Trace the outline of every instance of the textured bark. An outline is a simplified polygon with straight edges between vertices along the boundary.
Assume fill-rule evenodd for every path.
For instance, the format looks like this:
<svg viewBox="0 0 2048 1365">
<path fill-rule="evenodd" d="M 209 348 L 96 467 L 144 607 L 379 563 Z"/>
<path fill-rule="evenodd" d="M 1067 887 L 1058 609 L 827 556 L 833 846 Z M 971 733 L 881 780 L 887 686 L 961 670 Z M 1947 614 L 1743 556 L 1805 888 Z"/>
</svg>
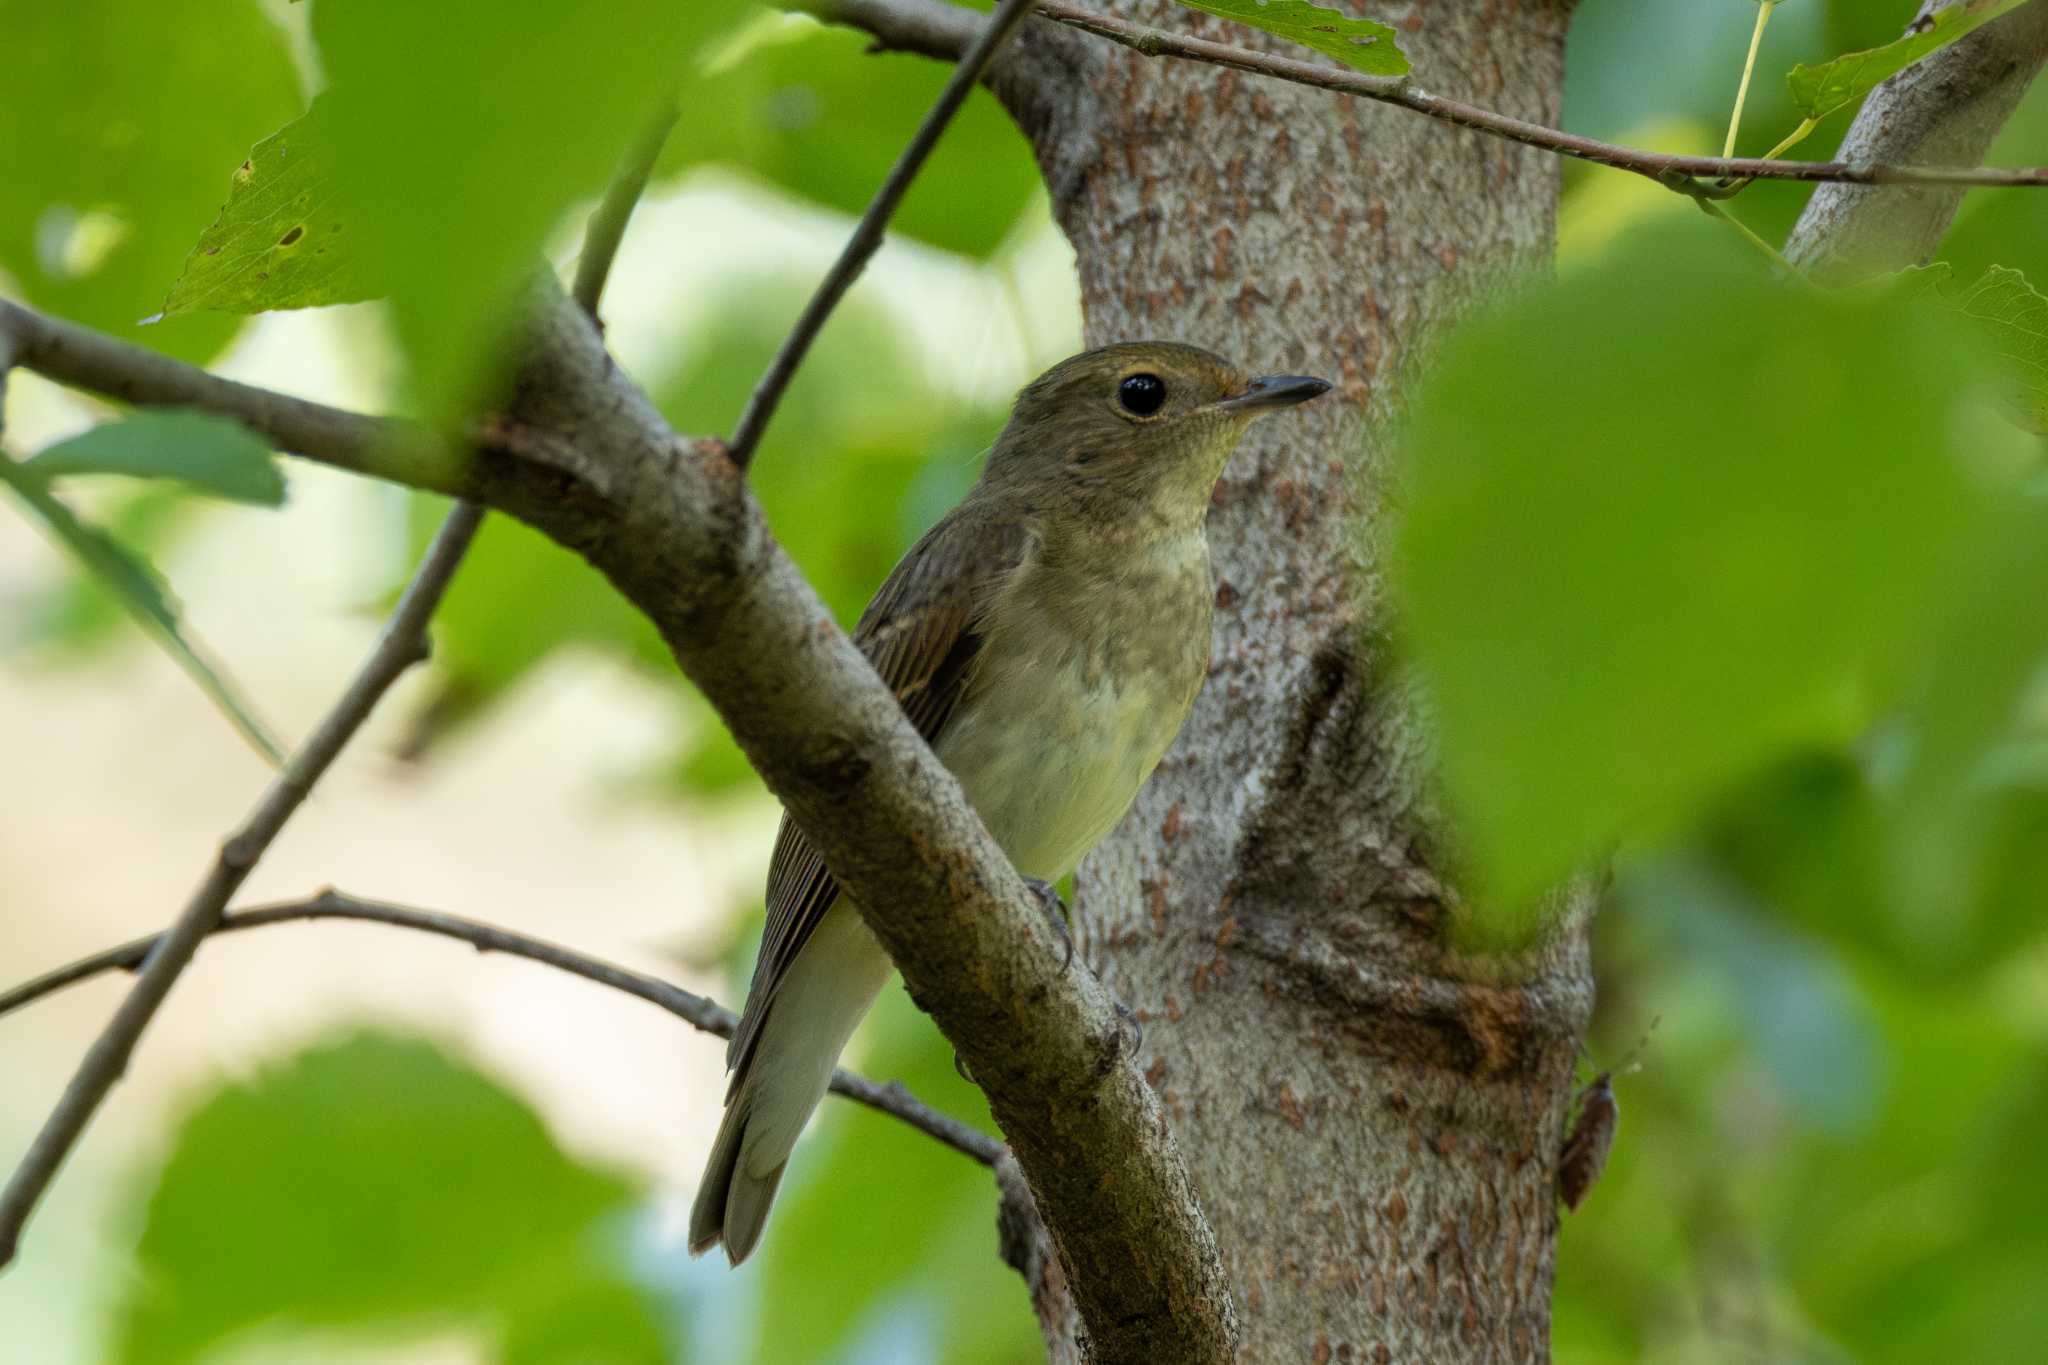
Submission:
<svg viewBox="0 0 2048 1365">
<path fill-rule="evenodd" d="M 1462 958 L 1446 942 L 1456 903 L 1437 866 L 1445 840 L 1424 792 L 1427 746 L 1381 644 L 1373 527 L 1384 450 L 1374 439 L 1434 331 L 1492 271 L 1544 261 L 1552 242 L 1559 169 L 1554 158 L 1379 106 L 1105 46 L 1074 68 L 1085 88 L 1030 128 L 1079 270 L 1089 345 L 1153 336 L 1205 344 L 1254 369 L 1322 374 L 1339 382 L 1338 398 L 1252 434 L 1219 487 L 1210 521 L 1219 581 L 1211 678 L 1184 733 L 1120 831 L 1082 867 L 1077 905 L 1083 951 L 1146 1023 L 1139 1063 L 1167 1106 L 1239 1298 L 1245 1361 L 1472 1361 L 1546 1359 L 1555 1226 L 1554 1173 L 1577 1039 L 1592 1000 L 1581 912 L 1550 945 L 1515 960 Z M 1381 7 L 1431 87 L 1533 120 L 1556 122 L 1568 6 L 1543 0 L 1422 0 Z M 1118 14 L 1252 44 L 1261 38 L 1162 3 L 1132 0 Z M 1055 1283 L 1032 1281 L 1055 1359 L 1079 1359 Z"/>
<path fill-rule="evenodd" d="M 1839 159 L 1852 164 L 1907 161 L 1930 165 L 1977 166 L 2048 58 L 2048 3 L 2035 0 L 1882 83 L 1867 99 L 1840 148 Z M 1929 260 L 1950 226 L 1965 191 L 1954 187 L 1887 188 L 1823 184 L 1814 193 L 1788 241 L 1786 257 L 1819 278 L 1837 284 Z M 1948 0 L 1927 0 L 1921 18 Z"/>
</svg>

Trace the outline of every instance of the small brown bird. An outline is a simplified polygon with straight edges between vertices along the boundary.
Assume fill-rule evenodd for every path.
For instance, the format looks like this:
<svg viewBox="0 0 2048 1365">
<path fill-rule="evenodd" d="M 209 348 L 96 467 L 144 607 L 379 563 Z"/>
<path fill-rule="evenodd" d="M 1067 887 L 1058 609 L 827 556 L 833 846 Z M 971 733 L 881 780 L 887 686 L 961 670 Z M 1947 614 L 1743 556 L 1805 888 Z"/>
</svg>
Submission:
<svg viewBox="0 0 2048 1365">
<path fill-rule="evenodd" d="M 1213 589 L 1204 524 L 1213 486 L 1242 435 L 1256 416 L 1324 394 L 1329 382 L 1289 374 L 1253 380 L 1211 352 L 1181 344 L 1145 342 L 1106 347 L 1065 360 L 1023 390 L 974 490 L 906 554 L 861 617 L 854 638 L 1022 875 L 1045 884 L 1064 876 L 1118 821 L 1182 725 L 1207 671 Z M 735 1266 L 753 1250 L 795 1141 L 824 1093 L 842 1048 L 888 978 L 893 965 L 802 832 L 785 816 L 768 871 L 766 927 L 744 1013 L 730 1045 L 728 1106 L 691 1214 L 692 1253 L 722 1243 Z"/>
</svg>

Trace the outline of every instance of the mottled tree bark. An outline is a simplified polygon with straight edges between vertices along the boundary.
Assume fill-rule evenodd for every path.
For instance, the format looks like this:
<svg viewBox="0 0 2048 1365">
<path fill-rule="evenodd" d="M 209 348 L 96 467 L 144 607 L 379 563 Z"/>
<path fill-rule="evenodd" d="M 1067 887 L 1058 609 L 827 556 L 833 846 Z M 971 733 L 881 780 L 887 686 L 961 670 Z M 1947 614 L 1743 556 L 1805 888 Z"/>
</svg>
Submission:
<svg viewBox="0 0 2048 1365">
<path fill-rule="evenodd" d="M 1211 678 L 1184 733 L 1119 832 L 1082 867 L 1077 912 L 1084 952 L 1146 1023 L 1139 1063 L 1165 1103 L 1237 1291 L 1246 1361 L 1546 1360 L 1556 1215 L 1553 1177 L 1577 1041 L 1592 1000 L 1581 913 L 1549 945 L 1514 960 L 1462 957 L 1446 939 L 1457 906 L 1439 860 L 1448 840 L 1427 800 L 1425 735 L 1385 654 L 1374 531 L 1399 384 L 1461 300 L 1501 268 L 1542 264 L 1553 244 L 1557 159 L 1379 106 L 1099 44 L 1080 56 L 1065 61 L 1080 94 L 1029 118 L 1060 223 L 1075 246 L 1089 345 L 1154 336 L 1206 344 L 1254 370 L 1320 373 L 1339 382 L 1337 399 L 1255 429 L 1219 487 L 1209 525 L 1219 576 Z M 1374 13 L 1397 24 L 1424 84 L 1532 120 L 1556 123 L 1568 5 L 1547 0 L 1418 0 Z M 1156 0 L 1129 0 L 1117 13 L 1252 45 L 1261 37 Z M 1056 1282 L 1033 1284 L 1055 1358 L 1080 1359 Z M 1040 24 L 1025 38 L 1036 65 L 1059 38 Z"/>
</svg>

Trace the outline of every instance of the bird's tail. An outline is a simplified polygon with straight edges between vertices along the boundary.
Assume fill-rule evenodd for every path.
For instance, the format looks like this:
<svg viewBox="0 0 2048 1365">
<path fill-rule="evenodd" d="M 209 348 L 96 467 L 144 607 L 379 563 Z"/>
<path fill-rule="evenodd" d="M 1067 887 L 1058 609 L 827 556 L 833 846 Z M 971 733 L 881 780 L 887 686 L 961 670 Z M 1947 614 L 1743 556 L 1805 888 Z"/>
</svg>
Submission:
<svg viewBox="0 0 2048 1365">
<path fill-rule="evenodd" d="M 841 1050 L 888 978 L 892 965 L 853 907 L 842 901 L 828 911 L 768 1000 L 750 1001 L 748 1007 L 768 1010 L 755 1044 L 741 1063 L 692 1211 L 689 1230 L 690 1251 L 697 1255 L 722 1242 L 731 1265 L 738 1265 L 754 1249 L 796 1140 L 826 1090 Z"/>
</svg>

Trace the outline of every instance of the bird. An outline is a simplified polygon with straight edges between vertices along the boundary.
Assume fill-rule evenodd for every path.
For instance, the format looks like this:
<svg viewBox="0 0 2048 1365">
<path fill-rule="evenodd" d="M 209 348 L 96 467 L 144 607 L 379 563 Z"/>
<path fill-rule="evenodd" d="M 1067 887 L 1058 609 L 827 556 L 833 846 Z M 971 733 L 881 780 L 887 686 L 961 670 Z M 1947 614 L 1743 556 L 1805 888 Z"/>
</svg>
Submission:
<svg viewBox="0 0 2048 1365">
<path fill-rule="evenodd" d="M 974 488 L 903 556 L 858 621 L 853 638 L 1019 872 L 1056 907 L 1052 886 L 1116 825 L 1181 728 L 1207 672 L 1214 592 L 1205 524 L 1214 486 L 1253 420 L 1328 392 L 1329 381 L 1288 373 L 1252 378 L 1211 351 L 1178 342 L 1138 341 L 1095 348 L 1061 362 L 1023 388 Z M 688 1236 L 693 1255 L 721 1244 L 735 1267 L 755 1249 L 792 1150 L 828 1085 L 840 1053 L 892 973 L 892 963 L 801 828 L 785 814 L 771 855 L 766 888 L 767 919 L 745 1007 L 729 1044 L 726 1109 L 691 1211 Z"/>
</svg>

